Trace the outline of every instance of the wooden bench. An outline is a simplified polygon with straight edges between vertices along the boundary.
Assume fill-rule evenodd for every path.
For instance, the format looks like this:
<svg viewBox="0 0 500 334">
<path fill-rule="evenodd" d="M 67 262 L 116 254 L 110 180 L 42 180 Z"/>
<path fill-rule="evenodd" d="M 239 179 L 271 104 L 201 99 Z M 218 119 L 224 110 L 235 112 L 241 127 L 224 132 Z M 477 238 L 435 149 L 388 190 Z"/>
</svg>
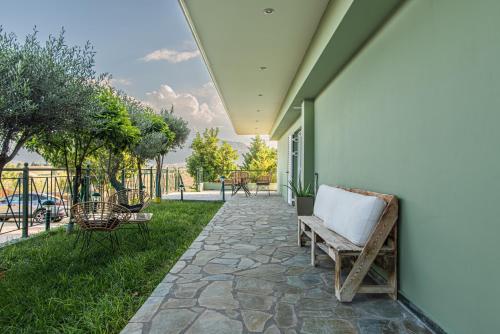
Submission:
<svg viewBox="0 0 500 334">
<path fill-rule="evenodd" d="M 398 201 L 394 195 L 382 194 L 364 190 L 348 188 L 340 188 L 347 191 L 359 194 L 380 197 L 387 204 L 364 246 L 359 246 L 354 244 L 341 235 L 327 228 L 321 219 L 315 216 L 298 216 L 298 246 L 303 246 L 306 237 L 310 239 L 311 251 L 311 265 L 316 266 L 316 248 L 321 249 L 335 261 L 335 295 L 340 302 L 351 302 L 356 293 L 388 293 L 393 299 L 397 299 L 397 235 Z M 377 266 L 377 271 L 384 270 L 386 278 L 384 283 L 378 284 L 362 284 L 373 265 Z M 351 265 L 351 268 L 343 282 L 342 269 Z M 378 281 L 382 275 L 377 275 Z"/>
</svg>

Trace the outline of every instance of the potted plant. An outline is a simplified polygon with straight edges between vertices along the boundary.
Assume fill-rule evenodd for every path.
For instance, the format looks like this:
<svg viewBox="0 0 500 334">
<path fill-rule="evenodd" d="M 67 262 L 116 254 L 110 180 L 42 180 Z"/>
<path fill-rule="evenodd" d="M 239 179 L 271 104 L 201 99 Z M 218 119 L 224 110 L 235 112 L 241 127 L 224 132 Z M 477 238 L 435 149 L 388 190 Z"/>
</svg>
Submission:
<svg viewBox="0 0 500 334">
<path fill-rule="evenodd" d="M 288 186 L 285 186 L 291 190 L 295 198 L 295 203 L 297 211 L 297 215 L 302 216 L 309 216 L 313 214 L 314 200 L 314 195 L 310 188 L 311 188 L 309 184 L 304 188 L 299 180 L 298 184 L 296 184 L 292 181 L 290 181 Z"/>
</svg>

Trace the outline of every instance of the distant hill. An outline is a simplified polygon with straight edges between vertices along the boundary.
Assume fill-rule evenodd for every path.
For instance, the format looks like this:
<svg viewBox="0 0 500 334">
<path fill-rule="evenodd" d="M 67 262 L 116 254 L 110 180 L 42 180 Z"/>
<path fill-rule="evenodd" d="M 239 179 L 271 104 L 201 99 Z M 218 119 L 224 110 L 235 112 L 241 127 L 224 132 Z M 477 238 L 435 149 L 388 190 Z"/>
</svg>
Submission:
<svg viewBox="0 0 500 334">
<path fill-rule="evenodd" d="M 243 161 L 243 154 L 248 152 L 249 150 L 248 146 L 244 143 L 243 142 L 231 141 L 227 141 L 233 148 L 233 149 L 237 150 L 239 154 L 239 158 L 237 162 L 238 165 L 242 163 Z"/>
<path fill-rule="evenodd" d="M 45 164 L 46 163 L 45 159 L 38 154 L 33 152 L 29 152 L 29 151 L 23 148 L 21 148 L 21 149 L 13 160 L 12 162 L 15 163 L 22 163 L 26 162 L 30 164 L 33 163 Z"/>
</svg>

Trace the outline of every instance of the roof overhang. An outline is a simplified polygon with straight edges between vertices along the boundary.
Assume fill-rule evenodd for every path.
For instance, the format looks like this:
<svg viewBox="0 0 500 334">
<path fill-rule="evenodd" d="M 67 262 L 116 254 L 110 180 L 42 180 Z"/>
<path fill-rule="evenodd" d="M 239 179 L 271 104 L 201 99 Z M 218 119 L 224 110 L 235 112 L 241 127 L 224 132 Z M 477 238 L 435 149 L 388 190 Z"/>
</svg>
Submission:
<svg viewBox="0 0 500 334">
<path fill-rule="evenodd" d="M 228 115 L 236 132 L 240 134 L 269 134 L 285 97 L 312 39 L 329 0 L 253 0 L 249 1 L 233 0 L 179 0 L 192 32 Z M 269 15 L 265 13 L 267 7 L 275 11 Z"/>
<path fill-rule="evenodd" d="M 278 139 L 299 116 L 301 102 L 306 99 L 314 99 L 343 68 L 404 0 L 255 0 L 251 1 L 233 0 L 179 0 L 204 60 L 235 130 L 239 134 L 271 134 L 272 139 Z M 273 14 L 265 14 L 265 8 L 274 8 Z"/>
</svg>

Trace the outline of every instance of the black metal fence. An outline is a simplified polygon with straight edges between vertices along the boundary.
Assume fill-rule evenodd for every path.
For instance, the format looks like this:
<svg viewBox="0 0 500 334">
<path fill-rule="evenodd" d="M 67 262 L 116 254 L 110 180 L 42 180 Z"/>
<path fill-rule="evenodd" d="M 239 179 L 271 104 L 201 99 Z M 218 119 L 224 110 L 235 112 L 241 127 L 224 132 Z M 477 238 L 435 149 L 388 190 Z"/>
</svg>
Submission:
<svg viewBox="0 0 500 334">
<path fill-rule="evenodd" d="M 72 199 L 72 185 L 74 178 L 73 171 L 68 172 L 64 169 L 41 167 L 29 167 L 26 163 L 24 168 L 5 168 L 0 179 L 0 235 L 15 231 L 22 230 L 22 236 L 26 238 L 29 234 L 29 228 L 37 225 L 46 224 L 46 229 L 50 228 L 50 222 L 59 221 L 69 216 Z M 137 170 L 121 170 L 119 177 L 122 184 L 129 189 L 137 189 L 141 186 L 153 197 L 159 198 L 171 192 L 189 190 L 200 191 L 200 186 L 204 181 L 204 174 L 201 168 L 193 178 L 184 167 L 168 167 L 157 172 L 155 168 L 145 168 L 141 170 L 141 180 Z M 103 172 L 87 166 L 82 173 L 82 184 L 77 195 L 79 201 L 106 200 L 114 191 L 108 178 Z M 276 179 L 276 171 L 271 172 L 260 170 L 246 170 L 249 176 L 248 182 L 253 182 L 263 175 L 269 175 L 273 183 Z M 230 176 L 233 171 L 225 171 L 226 180 L 230 182 Z M 49 201 L 54 202 L 52 206 L 47 206 Z M 50 215 L 45 214 L 50 210 Z"/>
<path fill-rule="evenodd" d="M 5 168 L 0 179 L 0 235 L 22 229 L 22 236 L 27 237 L 31 226 L 49 223 L 45 228 L 50 228 L 50 222 L 61 220 L 69 216 L 72 199 L 72 186 L 74 175 L 72 171 L 68 174 L 65 169 L 32 167 L 25 164 L 24 168 Z M 125 187 L 131 189 L 138 189 L 140 185 L 154 197 L 160 197 L 164 194 L 178 190 L 182 179 L 191 189 L 196 186 L 195 181 L 188 176 L 185 168 L 170 167 L 162 169 L 158 174 L 155 168 L 146 168 L 141 170 L 142 179 L 139 183 L 138 170 L 121 170 L 120 181 Z M 88 166 L 83 170 L 82 185 L 77 195 L 81 201 L 89 201 L 99 196 L 99 200 L 106 200 L 114 191 L 107 177 L 102 173 Z M 50 221 L 46 221 L 48 209 L 50 212 Z M 46 206 L 51 201 L 55 204 L 50 207 Z"/>
</svg>

